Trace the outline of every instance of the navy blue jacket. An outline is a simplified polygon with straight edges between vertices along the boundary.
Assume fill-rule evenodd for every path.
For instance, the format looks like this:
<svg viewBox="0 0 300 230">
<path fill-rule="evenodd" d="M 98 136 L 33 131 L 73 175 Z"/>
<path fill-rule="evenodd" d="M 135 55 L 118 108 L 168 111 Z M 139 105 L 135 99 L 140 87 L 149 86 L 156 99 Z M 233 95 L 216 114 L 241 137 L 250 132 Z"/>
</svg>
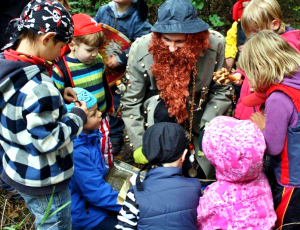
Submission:
<svg viewBox="0 0 300 230">
<path fill-rule="evenodd" d="M 99 23 L 103 23 L 108 25 L 114 28 L 119 31 L 125 35 L 133 42 L 138 38 L 146 34 L 150 33 L 151 26 L 148 21 L 148 19 L 144 22 L 139 18 L 136 3 L 131 6 L 126 14 L 120 17 L 115 17 L 114 13 L 109 4 L 107 4 L 100 7 L 94 19 Z M 127 58 L 126 56 L 129 52 L 129 48 L 120 54 L 119 57 L 123 65 L 127 65 Z"/>
<path fill-rule="evenodd" d="M 198 179 L 192 178 L 182 178 L 182 167 L 158 167 L 150 170 L 147 174 L 143 183 L 144 191 L 137 191 L 136 186 L 133 187 L 136 200 L 139 206 L 139 212 L 138 229 L 153 230 L 165 229 L 172 230 L 190 230 L 197 229 L 197 208 L 201 194 L 202 196 L 201 185 Z"/>
<path fill-rule="evenodd" d="M 97 129 L 93 133 L 89 134 L 81 133 L 79 137 L 74 140 L 74 150 L 73 154 L 74 158 L 74 174 L 71 178 L 71 182 L 69 184 L 71 195 L 71 202 L 72 225 L 73 229 L 91 229 L 100 223 L 107 215 L 110 211 L 114 211 L 118 212 L 121 208 L 121 206 L 117 204 L 118 191 L 113 191 L 110 184 L 106 183 L 105 179 L 104 179 L 108 170 L 105 165 L 105 163 L 101 152 L 99 143 L 100 143 L 101 134 Z"/>
</svg>

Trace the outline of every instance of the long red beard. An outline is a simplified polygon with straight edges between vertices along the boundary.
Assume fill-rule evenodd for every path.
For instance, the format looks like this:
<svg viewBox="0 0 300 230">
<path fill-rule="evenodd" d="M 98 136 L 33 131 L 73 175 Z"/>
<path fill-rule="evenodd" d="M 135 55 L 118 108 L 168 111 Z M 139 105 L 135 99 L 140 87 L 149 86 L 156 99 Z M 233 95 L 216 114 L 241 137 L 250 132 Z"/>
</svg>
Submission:
<svg viewBox="0 0 300 230">
<path fill-rule="evenodd" d="M 160 90 L 160 97 L 164 100 L 170 116 L 174 116 L 179 124 L 185 121 L 188 117 L 187 104 L 187 100 L 189 96 L 189 92 L 188 87 L 190 83 L 191 73 L 197 74 L 196 65 L 199 55 L 209 47 L 209 31 L 204 31 L 196 34 L 189 34 L 187 37 L 187 43 L 183 48 L 179 48 L 174 52 L 170 52 L 168 47 L 161 42 L 161 34 L 157 33 L 153 33 L 149 47 L 149 53 L 153 56 L 154 64 L 150 68 L 156 79 L 157 88 Z"/>
</svg>

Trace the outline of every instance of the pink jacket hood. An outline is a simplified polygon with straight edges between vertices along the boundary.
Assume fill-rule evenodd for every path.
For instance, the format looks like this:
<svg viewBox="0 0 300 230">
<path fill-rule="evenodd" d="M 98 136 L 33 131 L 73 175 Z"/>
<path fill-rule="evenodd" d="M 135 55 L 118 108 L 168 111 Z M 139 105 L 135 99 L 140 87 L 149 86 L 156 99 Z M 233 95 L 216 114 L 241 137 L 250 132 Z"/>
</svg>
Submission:
<svg viewBox="0 0 300 230">
<path fill-rule="evenodd" d="M 276 216 L 274 209 L 271 189 L 267 179 L 262 171 L 263 159 L 264 151 L 266 147 L 263 135 L 257 126 L 250 121 L 246 120 L 238 120 L 231 117 L 220 116 L 213 119 L 206 128 L 202 143 L 204 153 L 208 160 L 215 166 L 216 170 L 217 181 L 207 187 L 204 195 L 200 198 L 199 205 L 197 209 L 198 229 L 204 230 L 221 229 L 227 229 L 238 230 L 242 229 L 271 230 L 275 226 Z"/>
<path fill-rule="evenodd" d="M 234 118 L 222 116 L 220 116 L 213 119 L 206 128 L 202 142 L 203 151 L 207 159 L 215 166 L 217 181 L 242 182 L 246 182 L 256 179 L 261 172 L 263 164 L 263 157 L 266 146 L 263 134 L 257 126 L 252 122 L 248 120 L 238 120 Z"/>
</svg>

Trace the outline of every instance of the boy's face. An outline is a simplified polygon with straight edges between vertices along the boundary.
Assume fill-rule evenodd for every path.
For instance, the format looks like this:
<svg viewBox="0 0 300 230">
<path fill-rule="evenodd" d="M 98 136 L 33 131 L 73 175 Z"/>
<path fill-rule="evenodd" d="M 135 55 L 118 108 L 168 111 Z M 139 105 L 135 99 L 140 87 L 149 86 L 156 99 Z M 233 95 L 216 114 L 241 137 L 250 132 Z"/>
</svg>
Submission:
<svg viewBox="0 0 300 230">
<path fill-rule="evenodd" d="M 85 64 L 92 64 L 94 61 L 98 53 L 99 49 L 99 47 L 95 47 L 89 46 L 83 43 L 81 43 L 78 45 L 74 43 L 70 46 L 71 51 L 70 56 L 77 59 L 81 62 Z"/>
<path fill-rule="evenodd" d="M 102 113 L 98 110 L 97 106 L 97 102 L 93 107 L 89 109 L 89 112 L 87 116 L 87 123 L 84 125 L 83 130 L 84 132 L 89 133 L 89 132 L 100 128 L 100 122 L 102 118 Z"/>
</svg>

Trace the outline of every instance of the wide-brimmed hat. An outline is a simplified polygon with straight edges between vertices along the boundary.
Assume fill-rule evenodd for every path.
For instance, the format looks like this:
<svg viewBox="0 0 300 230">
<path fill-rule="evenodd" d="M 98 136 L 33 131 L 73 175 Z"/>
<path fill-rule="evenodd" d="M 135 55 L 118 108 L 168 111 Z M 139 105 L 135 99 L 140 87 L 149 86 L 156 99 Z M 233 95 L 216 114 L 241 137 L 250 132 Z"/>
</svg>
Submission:
<svg viewBox="0 0 300 230">
<path fill-rule="evenodd" d="M 246 96 L 242 99 L 242 103 L 246 106 L 251 107 L 263 104 L 264 102 L 265 104 L 266 98 L 266 94 L 264 93 L 255 92 L 251 94 Z"/>
<path fill-rule="evenodd" d="M 163 33 L 180 33 L 189 34 L 201 32 L 209 29 L 210 27 L 209 25 L 197 16 L 197 11 L 193 5 L 190 0 L 168 0 L 158 8 L 158 19 L 151 29 L 152 32 Z"/>
</svg>

